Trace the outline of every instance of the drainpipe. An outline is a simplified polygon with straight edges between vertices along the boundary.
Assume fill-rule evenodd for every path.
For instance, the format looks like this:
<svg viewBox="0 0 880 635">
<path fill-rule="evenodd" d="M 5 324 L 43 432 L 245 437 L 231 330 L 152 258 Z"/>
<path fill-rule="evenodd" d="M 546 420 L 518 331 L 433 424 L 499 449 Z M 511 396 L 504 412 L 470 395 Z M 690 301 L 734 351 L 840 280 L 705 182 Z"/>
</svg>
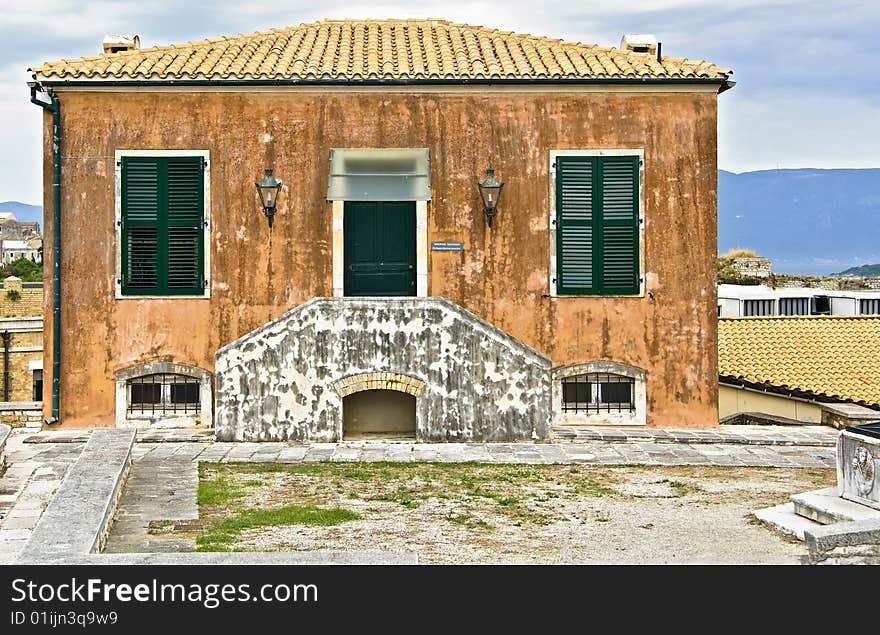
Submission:
<svg viewBox="0 0 880 635">
<path fill-rule="evenodd" d="M 30 102 L 52 113 L 53 191 L 53 336 L 52 348 L 53 354 L 52 379 L 51 417 L 44 422 L 48 425 L 57 424 L 59 419 L 60 374 L 61 362 L 61 335 L 60 322 L 61 314 L 60 231 L 61 218 L 60 207 L 61 160 L 60 155 L 61 136 L 60 117 L 60 103 L 55 93 L 50 88 L 46 92 L 51 102 L 46 102 L 37 98 L 37 91 L 42 92 L 42 87 L 37 81 L 27 82 L 31 90 Z"/>
<path fill-rule="evenodd" d="M 10 346 L 12 335 L 8 330 L 4 330 L 0 335 L 2 337 L 4 353 L 3 380 L 3 401 L 8 403 L 9 399 L 10 390 L 9 381 L 9 362 Z"/>
</svg>

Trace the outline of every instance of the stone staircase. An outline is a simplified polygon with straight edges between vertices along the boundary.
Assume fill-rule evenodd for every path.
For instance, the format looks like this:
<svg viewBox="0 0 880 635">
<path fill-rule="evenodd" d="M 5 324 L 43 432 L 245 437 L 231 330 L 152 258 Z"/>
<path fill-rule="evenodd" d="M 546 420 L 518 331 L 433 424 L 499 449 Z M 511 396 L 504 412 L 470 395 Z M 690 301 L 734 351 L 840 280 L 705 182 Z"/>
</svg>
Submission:
<svg viewBox="0 0 880 635">
<path fill-rule="evenodd" d="M 836 487 L 831 487 L 793 495 L 788 503 L 758 510 L 753 513 L 756 518 L 785 534 L 793 536 L 801 540 L 805 540 L 805 532 L 823 526 L 859 521 L 880 520 L 880 511 L 864 505 L 841 498 Z"/>
</svg>

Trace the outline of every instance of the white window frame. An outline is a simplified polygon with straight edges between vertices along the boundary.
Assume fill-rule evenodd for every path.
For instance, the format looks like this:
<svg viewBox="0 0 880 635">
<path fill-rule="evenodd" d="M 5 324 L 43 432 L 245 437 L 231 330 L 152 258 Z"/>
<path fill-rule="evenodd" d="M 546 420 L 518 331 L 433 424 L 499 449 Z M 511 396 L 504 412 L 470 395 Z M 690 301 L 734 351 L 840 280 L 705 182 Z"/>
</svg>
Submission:
<svg viewBox="0 0 880 635">
<path fill-rule="evenodd" d="M 647 425 L 646 371 L 620 362 L 598 360 L 553 368 L 551 372 L 551 402 L 553 425 L 605 425 L 622 426 L 626 425 L 641 426 Z M 563 410 L 562 390 L 562 380 L 573 376 L 596 373 L 617 375 L 633 379 L 633 400 L 634 412 L 630 410 L 592 413 L 567 411 Z"/>
<path fill-rule="evenodd" d="M 210 235 L 211 229 L 210 178 L 210 150 L 200 150 L 188 149 L 186 150 L 115 150 L 115 272 L 114 283 L 116 300 L 133 300 L 156 299 L 168 300 L 185 299 L 208 299 L 211 295 L 211 279 L 210 270 L 211 246 Z M 203 294 L 191 295 L 123 295 L 122 290 L 122 202 L 121 177 L 123 157 L 139 157 L 202 157 L 205 163 L 204 182 L 204 197 L 203 252 L 204 256 L 203 273 L 206 282 Z"/>
<path fill-rule="evenodd" d="M 549 234 L 549 282 L 550 296 L 556 298 L 579 298 L 584 300 L 614 297 L 645 297 L 646 287 L 645 229 L 646 225 L 645 208 L 645 153 L 644 148 L 616 149 L 597 149 L 559 149 L 549 150 L 549 194 L 550 198 L 548 222 Z M 639 160 L 638 206 L 639 232 L 639 294 L 590 295 L 572 294 L 559 294 L 557 290 L 558 265 L 557 260 L 556 183 L 556 158 L 563 156 L 581 156 L 586 157 L 609 156 L 636 156 Z"/>
</svg>

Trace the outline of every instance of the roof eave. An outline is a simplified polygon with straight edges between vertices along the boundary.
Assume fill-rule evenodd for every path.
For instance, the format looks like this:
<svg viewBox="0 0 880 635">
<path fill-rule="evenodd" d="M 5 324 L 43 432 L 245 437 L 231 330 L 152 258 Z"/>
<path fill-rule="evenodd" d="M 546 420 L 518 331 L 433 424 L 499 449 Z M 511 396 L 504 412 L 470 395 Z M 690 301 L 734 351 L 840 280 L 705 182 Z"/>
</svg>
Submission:
<svg viewBox="0 0 880 635">
<path fill-rule="evenodd" d="M 592 78 L 554 78 L 550 77 L 530 78 L 383 78 L 357 79 L 297 78 L 223 79 L 179 79 L 120 79 L 82 78 L 68 79 L 36 74 L 34 78 L 46 87 L 93 87 L 97 86 L 128 87 L 189 86 L 194 87 L 217 86 L 376 86 L 443 85 L 478 85 L 482 86 L 503 85 L 585 85 L 595 84 L 616 85 L 717 85 L 719 93 L 729 89 L 735 83 L 726 78 L 678 77 L 663 78 L 649 77 Z"/>
<path fill-rule="evenodd" d="M 880 402 L 873 402 L 862 399 L 816 392 L 810 390 L 774 384 L 768 381 L 760 382 L 749 381 L 740 375 L 723 374 L 719 373 L 719 383 L 725 385 L 733 387 L 742 387 L 786 397 L 791 397 L 821 403 L 851 403 L 874 409 L 880 409 Z"/>
</svg>

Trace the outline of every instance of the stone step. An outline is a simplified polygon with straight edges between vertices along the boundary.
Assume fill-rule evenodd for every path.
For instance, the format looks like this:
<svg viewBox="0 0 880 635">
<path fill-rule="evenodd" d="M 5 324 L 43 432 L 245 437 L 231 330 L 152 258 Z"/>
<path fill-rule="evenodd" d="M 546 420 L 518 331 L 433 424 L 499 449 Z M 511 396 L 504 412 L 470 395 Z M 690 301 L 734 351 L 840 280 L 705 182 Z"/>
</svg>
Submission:
<svg viewBox="0 0 880 635">
<path fill-rule="evenodd" d="M 757 510 L 751 513 L 759 520 L 779 531 L 803 541 L 805 530 L 814 529 L 822 525 L 795 513 L 794 504 L 790 502 L 772 507 Z"/>
<path fill-rule="evenodd" d="M 827 525 L 839 522 L 844 522 L 875 519 L 880 518 L 880 511 L 839 497 L 836 486 L 795 495 L 790 497 L 796 514 L 822 525 Z"/>
</svg>

